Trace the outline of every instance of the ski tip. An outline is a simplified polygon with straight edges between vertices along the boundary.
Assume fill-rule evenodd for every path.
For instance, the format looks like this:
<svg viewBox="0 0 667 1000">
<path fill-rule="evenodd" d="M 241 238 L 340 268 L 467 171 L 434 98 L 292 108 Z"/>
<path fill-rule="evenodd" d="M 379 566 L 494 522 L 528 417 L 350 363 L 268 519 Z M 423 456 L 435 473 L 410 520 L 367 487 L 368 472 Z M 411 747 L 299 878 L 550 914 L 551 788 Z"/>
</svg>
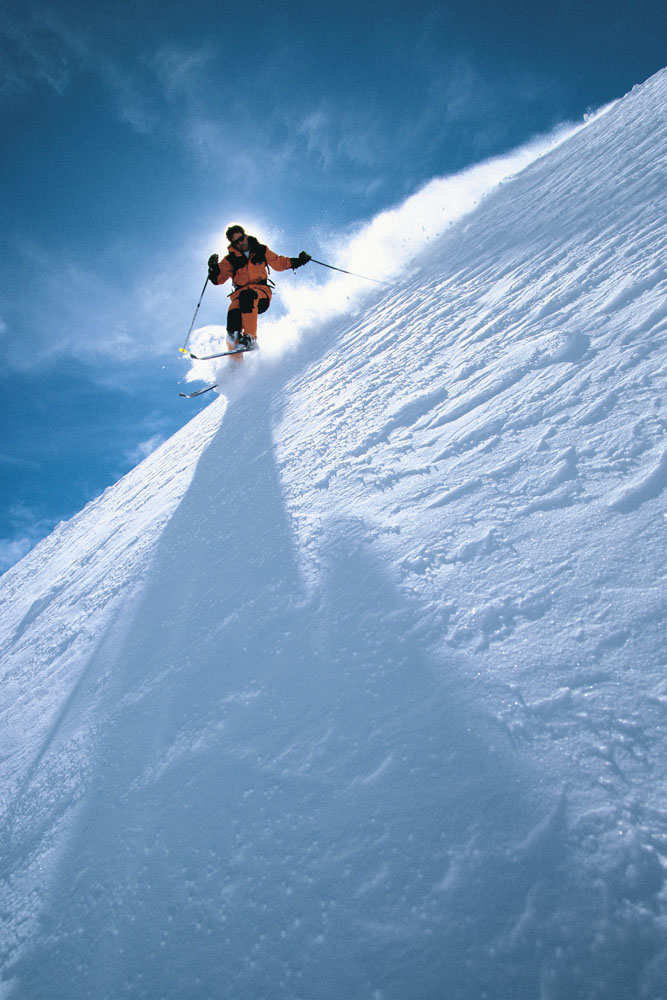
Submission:
<svg viewBox="0 0 667 1000">
<path fill-rule="evenodd" d="M 189 398 L 187 399 L 198 397 L 213 390 L 217 388 L 218 383 L 214 383 L 202 389 L 195 391 L 191 393 L 187 393 L 179 392 L 179 396 L 183 398 Z"/>
</svg>

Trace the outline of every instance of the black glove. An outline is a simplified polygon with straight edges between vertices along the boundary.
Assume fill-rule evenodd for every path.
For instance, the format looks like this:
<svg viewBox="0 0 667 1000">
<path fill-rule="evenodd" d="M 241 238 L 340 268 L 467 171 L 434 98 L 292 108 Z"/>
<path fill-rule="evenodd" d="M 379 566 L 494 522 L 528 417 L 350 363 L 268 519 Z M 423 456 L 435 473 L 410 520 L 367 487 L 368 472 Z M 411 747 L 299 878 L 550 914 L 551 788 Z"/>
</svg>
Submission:
<svg viewBox="0 0 667 1000">
<path fill-rule="evenodd" d="M 294 270 L 306 264 L 311 260 L 311 256 L 302 250 L 297 258 L 290 258 L 291 265 Z"/>
<path fill-rule="evenodd" d="M 217 279 L 220 273 L 219 263 L 219 259 L 218 255 L 214 253 L 208 258 L 208 278 L 213 284 L 217 284 Z"/>
</svg>

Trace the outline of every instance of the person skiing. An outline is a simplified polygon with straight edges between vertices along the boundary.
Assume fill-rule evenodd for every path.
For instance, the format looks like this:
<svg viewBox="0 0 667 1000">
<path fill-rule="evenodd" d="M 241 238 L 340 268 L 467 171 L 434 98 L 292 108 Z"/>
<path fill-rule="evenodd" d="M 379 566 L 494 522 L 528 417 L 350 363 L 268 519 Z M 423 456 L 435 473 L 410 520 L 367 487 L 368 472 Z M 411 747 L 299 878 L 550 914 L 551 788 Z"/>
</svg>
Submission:
<svg viewBox="0 0 667 1000">
<path fill-rule="evenodd" d="M 246 234 L 242 226 L 233 224 L 225 231 L 229 243 L 227 255 L 220 261 L 217 254 L 212 254 L 208 261 L 208 278 L 215 285 L 222 285 L 231 277 L 234 289 L 230 296 L 230 303 L 227 318 L 227 339 L 229 351 L 241 347 L 248 349 L 256 346 L 258 316 L 268 310 L 271 301 L 272 291 L 268 276 L 270 268 L 281 271 L 291 268 L 295 270 L 309 262 L 312 257 L 302 250 L 298 257 L 292 258 L 276 254 L 253 236 Z M 230 356 L 236 361 L 242 361 L 242 353 Z"/>
</svg>

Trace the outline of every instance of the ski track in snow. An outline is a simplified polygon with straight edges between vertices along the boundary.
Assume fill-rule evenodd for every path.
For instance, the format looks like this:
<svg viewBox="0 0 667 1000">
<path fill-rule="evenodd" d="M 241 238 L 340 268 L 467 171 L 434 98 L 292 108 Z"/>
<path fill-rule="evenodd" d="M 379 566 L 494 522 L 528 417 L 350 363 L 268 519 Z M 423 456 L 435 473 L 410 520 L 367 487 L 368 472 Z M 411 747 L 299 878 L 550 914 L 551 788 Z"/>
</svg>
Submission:
<svg viewBox="0 0 667 1000">
<path fill-rule="evenodd" d="M 667 844 L 665 791 L 664 494 L 667 476 L 663 409 L 665 318 L 665 71 L 497 191 L 433 245 L 403 285 L 368 301 L 362 318 L 317 332 L 279 365 L 252 358 L 226 405 L 219 399 L 129 475 L 5 574 L 0 589 L 2 838 L 5 885 L 1 898 L 4 997 L 334 998 L 663 999 L 667 970 L 663 876 Z"/>
</svg>

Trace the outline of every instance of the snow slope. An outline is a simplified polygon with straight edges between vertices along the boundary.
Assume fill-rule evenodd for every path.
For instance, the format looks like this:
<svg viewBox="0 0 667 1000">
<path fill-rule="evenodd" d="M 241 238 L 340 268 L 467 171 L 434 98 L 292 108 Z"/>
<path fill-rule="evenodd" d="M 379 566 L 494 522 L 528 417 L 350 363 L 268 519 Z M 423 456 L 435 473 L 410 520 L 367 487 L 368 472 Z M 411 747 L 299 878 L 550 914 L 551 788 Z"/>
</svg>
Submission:
<svg viewBox="0 0 667 1000">
<path fill-rule="evenodd" d="M 363 317 L 319 328 L 279 362 L 254 356 L 222 377 L 227 393 L 120 483 L 35 549 L 0 581 L 2 673 L 2 997 L 353 1000 L 665 999 L 667 992 L 665 773 L 664 528 L 665 153 L 665 71 L 496 191 L 429 248 L 391 293 L 367 298 Z"/>
</svg>

